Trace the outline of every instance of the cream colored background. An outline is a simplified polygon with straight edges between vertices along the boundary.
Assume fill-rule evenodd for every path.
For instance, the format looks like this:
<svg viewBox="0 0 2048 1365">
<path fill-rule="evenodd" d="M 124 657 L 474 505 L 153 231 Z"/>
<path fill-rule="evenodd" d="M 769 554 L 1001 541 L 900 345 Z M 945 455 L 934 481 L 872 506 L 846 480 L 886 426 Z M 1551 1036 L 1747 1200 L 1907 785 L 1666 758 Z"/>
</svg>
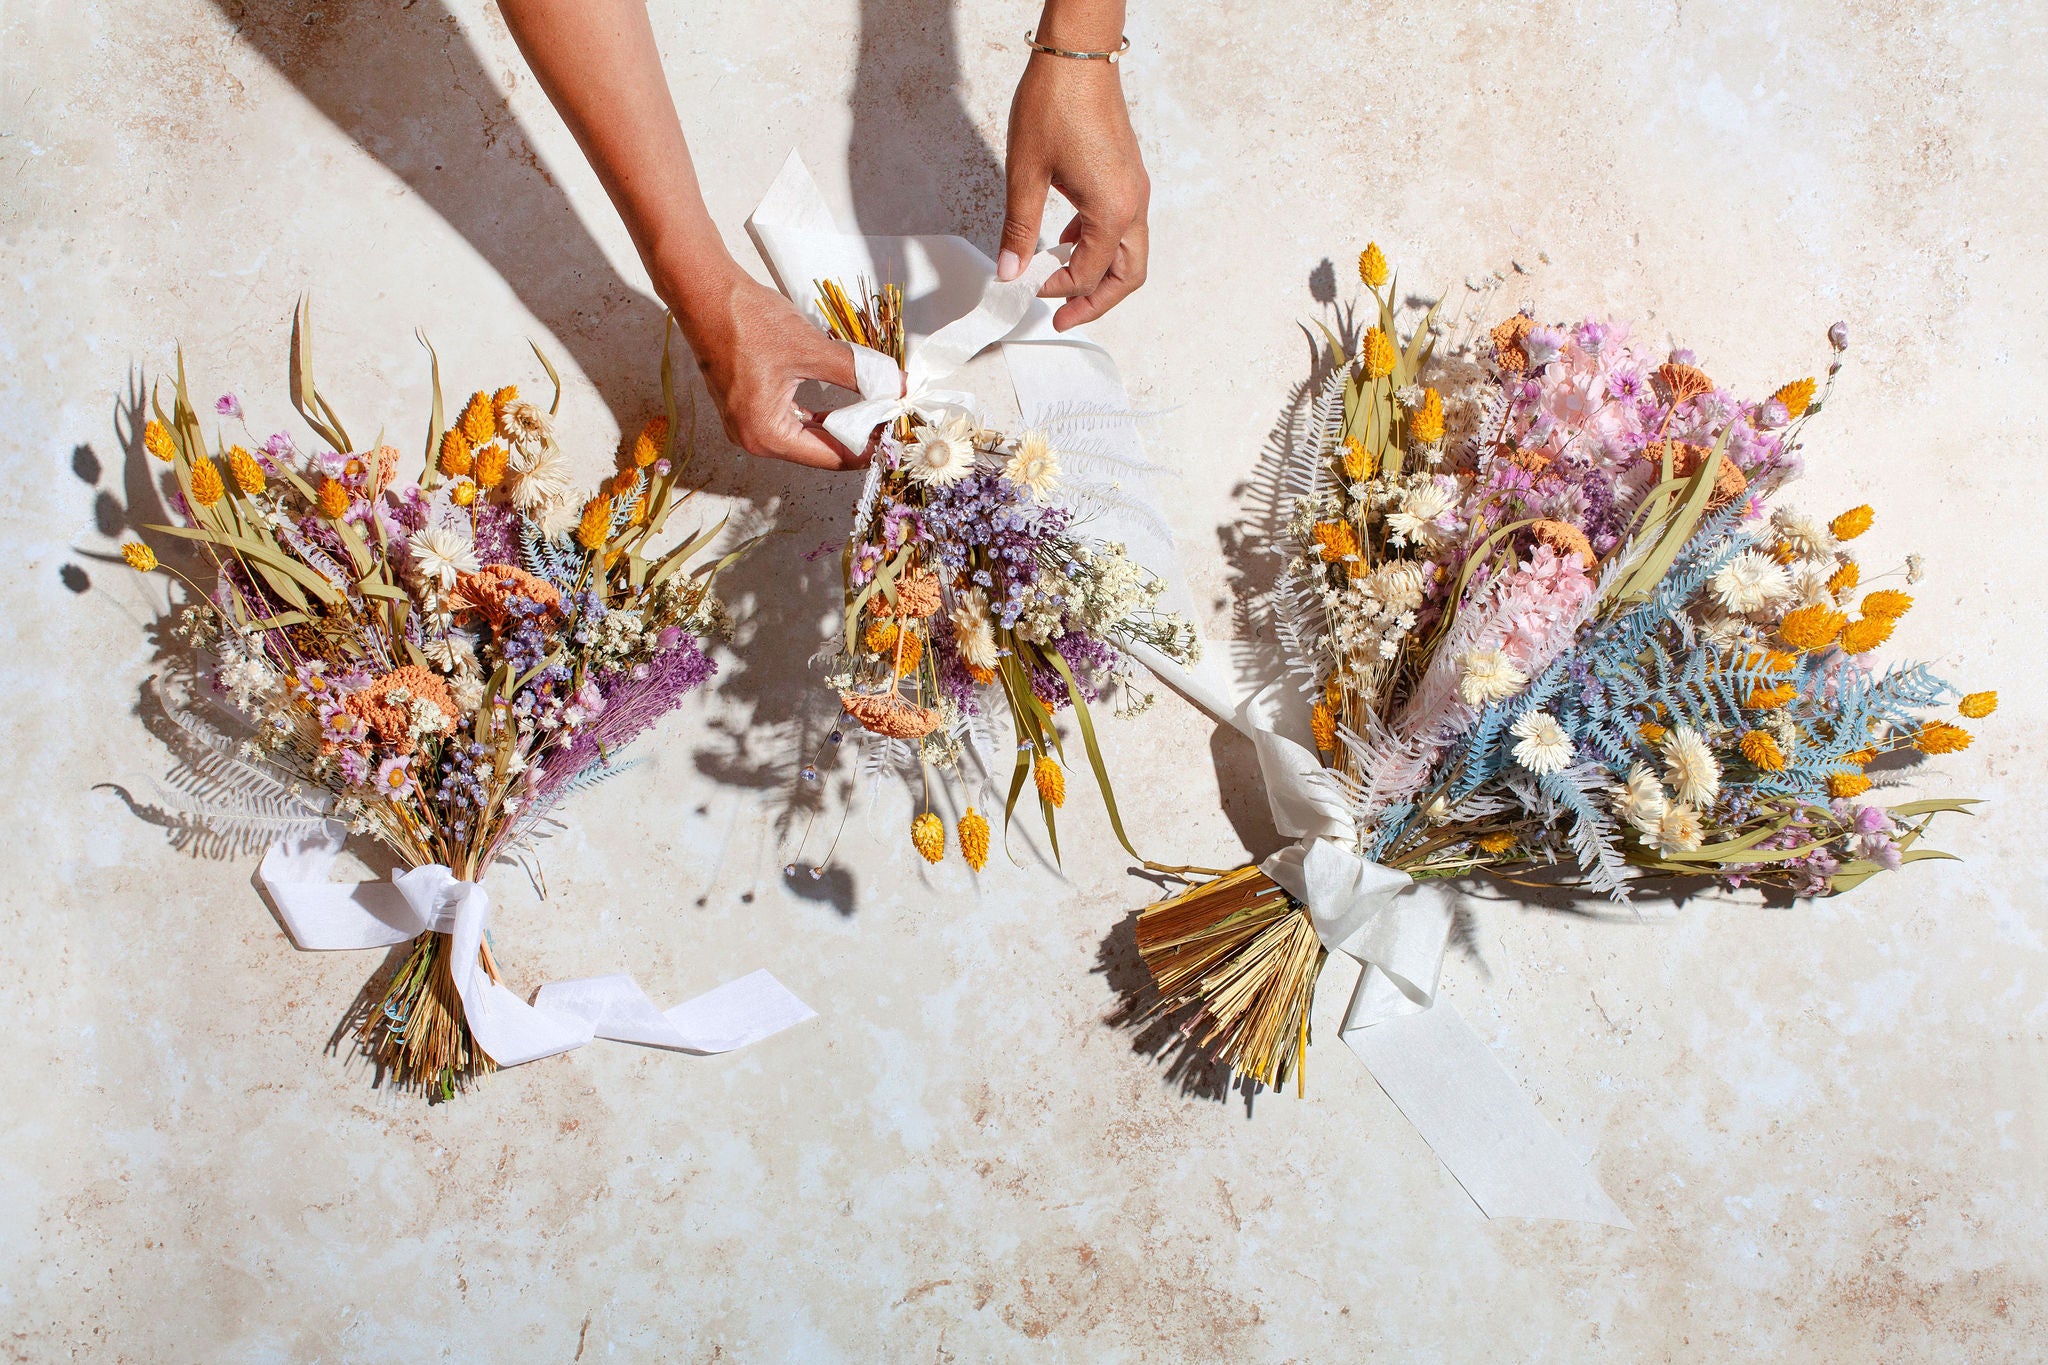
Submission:
<svg viewBox="0 0 2048 1365">
<path fill-rule="evenodd" d="M 497 932 L 516 984 L 625 968 L 667 1000 L 766 965 L 819 1009 L 821 1020 L 735 1056 L 698 1060 L 607 1044 L 521 1069 L 444 1108 L 386 1095 L 322 1046 L 376 959 L 294 953 L 250 887 L 251 865 L 188 859 L 98 783 L 143 787 L 166 763 L 134 712 L 162 587 L 109 564 L 129 495 L 118 403 L 184 345 L 200 394 L 241 393 L 259 435 L 286 425 L 285 323 L 297 292 L 315 290 L 321 370 L 352 422 L 415 446 L 425 413 L 424 326 L 458 389 L 538 380 L 527 337 L 565 361 L 567 429 L 592 470 L 656 401 L 657 314 L 609 207 L 485 4 L 19 3 L 0 11 L 0 403 L 6 458 L 4 1106 L 0 1164 L 0 1347 L 14 1360 L 1064 1359 L 2028 1360 L 2048 1333 L 2047 927 L 2036 872 L 2044 697 L 2038 526 L 2042 472 L 2044 11 L 2030 4 L 1136 4 L 1126 80 L 1154 179 L 1152 284 L 1102 326 L 1180 479 L 1171 507 L 1187 567 L 1221 637 L 1238 491 L 1304 363 L 1311 271 L 1376 236 L 1419 284 L 1523 261 L 1549 314 L 1609 309 L 1693 344 L 1713 373 L 1754 394 L 1821 364 L 1825 325 L 1848 320 L 1854 361 L 1813 444 L 1808 497 L 1820 511 L 1874 501 L 1873 556 L 1926 553 L 1931 574 L 1894 644 L 2006 699 L 1945 785 L 1991 803 L 1938 838 L 1968 863 L 1920 867 L 1830 904 L 1771 910 L 1722 898 L 1605 922 L 1489 904 L 1447 989 L 1638 1224 L 1637 1232 L 1484 1221 L 1364 1072 L 1331 1042 L 1314 1053 L 1307 1101 L 1190 1096 L 1109 1017 L 1131 966 L 1115 928 L 1149 892 L 1077 800 L 1066 871 L 914 867 L 899 794 L 851 829 L 826 899 L 786 891 L 774 825 L 818 701 L 801 664 L 834 590 L 797 552 L 837 536 L 851 484 L 739 460 L 700 422 L 717 491 L 769 512 L 791 533 L 734 578 L 749 633 L 640 769 L 584 801 L 546 856 L 551 902 L 501 872 Z M 1001 199 L 996 165 L 1027 6 L 930 0 L 657 4 L 664 53 L 715 209 L 744 260 L 743 215 L 793 145 L 868 231 L 961 230 L 990 242 Z M 1173 700 L 1112 738 L 1121 790 L 1159 857 L 1222 860 L 1261 840 L 1247 754 Z"/>
</svg>

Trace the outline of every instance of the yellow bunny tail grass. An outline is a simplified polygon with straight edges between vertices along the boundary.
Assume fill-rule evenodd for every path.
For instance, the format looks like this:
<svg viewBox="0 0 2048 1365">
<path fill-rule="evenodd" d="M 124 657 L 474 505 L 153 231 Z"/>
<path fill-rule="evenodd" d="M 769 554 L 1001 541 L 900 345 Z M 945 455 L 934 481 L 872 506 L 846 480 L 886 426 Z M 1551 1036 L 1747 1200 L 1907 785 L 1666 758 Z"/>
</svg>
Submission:
<svg viewBox="0 0 2048 1365">
<path fill-rule="evenodd" d="M 1874 520 L 1873 509 L 1867 505 L 1860 505 L 1837 516 L 1829 524 L 1830 533 L 1835 539 L 1843 541 L 1854 539 L 1869 530 Z"/>
<path fill-rule="evenodd" d="M 496 424 L 492 398 L 488 392 L 478 391 L 471 396 L 458 419 L 457 426 L 472 447 L 479 447 L 491 440 L 496 433 Z"/>
<path fill-rule="evenodd" d="M 1361 253 L 1358 266 L 1361 281 L 1369 287 L 1376 289 L 1384 285 L 1389 277 L 1388 263 L 1381 249 L 1374 241 Z"/>
<path fill-rule="evenodd" d="M 1837 637 L 1849 622 L 1845 613 L 1817 604 L 1795 609 L 1787 614 L 1780 623 L 1779 632 L 1786 643 L 1801 651 L 1814 651 L 1825 647 Z"/>
<path fill-rule="evenodd" d="M 1914 598 L 1907 593 L 1886 589 L 1871 592 L 1865 595 L 1860 604 L 1861 610 L 1866 617 L 1877 617 L 1895 621 L 1906 613 L 1913 606 Z"/>
<path fill-rule="evenodd" d="M 1830 796 L 1840 800 L 1860 795 L 1870 790 L 1873 781 L 1862 772 L 1838 772 L 1828 776 L 1827 785 Z"/>
<path fill-rule="evenodd" d="M 175 445 L 167 428 L 159 421 L 152 419 L 145 423 L 143 438 L 144 448 L 149 455 L 163 462 L 171 462 L 175 456 Z"/>
<path fill-rule="evenodd" d="M 1319 701 L 1312 708 L 1310 722 L 1313 739 L 1318 751 L 1326 753 L 1335 751 L 1337 745 L 1337 724 L 1335 715 L 1330 705 L 1324 701 Z"/>
<path fill-rule="evenodd" d="M 350 503 L 350 495 L 347 487 L 334 477 L 324 477 L 317 493 L 317 503 L 319 511 L 330 520 L 340 520 L 346 513 Z"/>
<path fill-rule="evenodd" d="M 519 395 L 516 386 L 507 386 L 496 391 L 491 397 L 491 407 L 494 431 L 501 435 L 507 432 L 507 426 L 504 415 L 507 407 L 518 401 Z"/>
<path fill-rule="evenodd" d="M 669 426 L 666 416 L 656 416 L 645 424 L 635 441 L 631 453 L 632 464 L 638 468 L 645 468 L 654 464 L 661 456 L 668 438 Z"/>
<path fill-rule="evenodd" d="M 475 453 L 472 476 L 480 488 L 489 489 L 504 481 L 509 465 L 509 451 L 502 445 L 493 443 L 485 445 Z"/>
<path fill-rule="evenodd" d="M 467 477 L 471 474 L 474 466 L 473 447 L 459 426 L 450 429 L 444 433 L 440 445 L 438 462 L 440 471 L 451 478 Z"/>
<path fill-rule="evenodd" d="M 1415 441 L 1424 445 L 1432 445 L 1444 439 L 1445 419 L 1441 395 L 1434 387 L 1425 389 L 1423 401 L 1410 418 L 1410 434 Z"/>
<path fill-rule="evenodd" d="M 153 571 L 158 565 L 158 561 L 152 549 L 145 543 L 138 541 L 122 544 L 121 551 L 123 558 L 130 567 L 138 572 L 147 573 Z"/>
<path fill-rule="evenodd" d="M 1786 765 L 1786 759 L 1775 737 L 1767 731 L 1753 730 L 1744 734 L 1740 742 L 1740 751 L 1760 772 L 1780 772 Z"/>
<path fill-rule="evenodd" d="M 1980 691 L 1965 695 L 1958 704 L 1958 712 L 1967 719 L 1982 719 L 1989 716 L 1996 710 L 1998 699 L 1996 691 Z"/>
<path fill-rule="evenodd" d="M 1843 628 L 1838 642 L 1844 652 L 1852 655 L 1864 653 L 1883 644 L 1895 629 L 1895 619 L 1887 616 L 1866 615 Z"/>
<path fill-rule="evenodd" d="M 1847 560 L 1841 564 L 1829 578 L 1826 585 L 1828 592 L 1838 600 L 1856 588 L 1860 580 L 1860 569 L 1855 560 Z"/>
<path fill-rule="evenodd" d="M 1037 755 L 1034 761 L 1033 777 L 1038 792 L 1042 799 L 1055 809 L 1063 807 L 1066 791 L 1063 771 L 1058 763 L 1048 755 Z"/>
<path fill-rule="evenodd" d="M 1391 337 L 1381 328 L 1374 326 L 1367 331 L 1362 350 L 1365 379 L 1376 380 L 1391 375 L 1395 367 L 1397 356 L 1395 345 Z"/>
<path fill-rule="evenodd" d="M 1968 748 L 1973 737 L 1963 728 L 1941 721 L 1931 721 L 1924 724 L 1916 735 L 1913 742 L 1915 748 L 1928 755 L 1937 755 L 1955 752 Z"/>
<path fill-rule="evenodd" d="M 944 825 L 939 816 L 927 810 L 919 814 L 913 819 L 911 827 L 911 838 L 914 848 L 928 863 L 937 864 L 943 859 L 946 841 Z"/>
<path fill-rule="evenodd" d="M 1511 831 L 1496 831 L 1481 836 L 1474 841 L 1482 850 L 1491 854 L 1499 854 L 1513 847 L 1518 841 L 1518 835 Z"/>
<path fill-rule="evenodd" d="M 259 463 L 247 449 L 237 445 L 230 450 L 228 457 L 229 473 L 238 488 L 246 495 L 253 496 L 263 493 L 267 485 L 267 479 Z"/>
<path fill-rule="evenodd" d="M 1771 396 L 1786 408 L 1788 416 L 1795 419 L 1803 415 L 1810 405 L 1817 388 L 1816 380 L 1810 376 L 1784 386 Z"/>
<path fill-rule="evenodd" d="M 594 552 L 602 548 L 609 538 L 613 512 L 611 501 L 608 497 L 599 496 L 591 499 L 585 506 L 576 531 L 576 541 L 583 549 Z"/>
<path fill-rule="evenodd" d="M 964 859 L 972 870 L 978 873 L 986 866 L 991 846 L 991 828 L 988 820 L 973 807 L 969 807 L 958 823 L 957 830 L 959 844 Z"/>
<path fill-rule="evenodd" d="M 1182 1028 L 1212 1058 L 1265 1085 L 1278 1087 L 1292 1071 L 1301 1087 L 1315 983 L 1326 954 L 1307 911 L 1255 867 L 1244 867 L 1141 910 L 1136 921 L 1137 948 L 1161 998 L 1153 1013 L 1195 1012 Z"/>
</svg>

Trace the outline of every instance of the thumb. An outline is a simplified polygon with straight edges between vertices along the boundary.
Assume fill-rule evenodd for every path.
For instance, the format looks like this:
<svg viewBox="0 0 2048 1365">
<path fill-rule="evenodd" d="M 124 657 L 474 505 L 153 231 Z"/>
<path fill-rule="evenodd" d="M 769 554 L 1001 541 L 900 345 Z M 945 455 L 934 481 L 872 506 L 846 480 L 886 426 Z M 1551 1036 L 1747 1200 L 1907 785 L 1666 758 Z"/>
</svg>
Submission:
<svg viewBox="0 0 2048 1365">
<path fill-rule="evenodd" d="M 1006 282 L 1017 278 L 1036 251 L 1051 178 L 1031 169 L 1011 164 L 1007 178 L 1006 208 L 999 249 L 997 279 Z"/>
</svg>

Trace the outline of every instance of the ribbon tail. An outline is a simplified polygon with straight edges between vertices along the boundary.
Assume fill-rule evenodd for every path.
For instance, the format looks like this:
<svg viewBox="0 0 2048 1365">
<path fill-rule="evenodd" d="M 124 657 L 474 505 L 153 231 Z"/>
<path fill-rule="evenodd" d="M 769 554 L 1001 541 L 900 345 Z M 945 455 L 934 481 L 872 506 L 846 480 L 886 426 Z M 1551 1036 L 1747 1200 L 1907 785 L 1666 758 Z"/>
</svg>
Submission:
<svg viewBox="0 0 2048 1365">
<path fill-rule="evenodd" d="M 1583 1222 L 1632 1229 L 1633 1225 L 1605 1192 L 1591 1168 L 1570 1148 L 1448 1000 L 1438 997 L 1431 1008 L 1382 1018 L 1374 1023 L 1343 1029 L 1342 1039 L 1488 1218 L 1528 1218 Z M 1359 994 L 1375 989 L 1362 979 Z M 1368 966 L 1366 978 L 1381 975 Z"/>
<path fill-rule="evenodd" d="M 270 846 L 258 867 L 258 878 L 295 945 L 300 949 L 324 951 L 368 949 L 402 944 L 427 928 L 406 898 L 387 882 L 337 883 L 327 880 L 347 835 L 345 825 L 327 820 L 319 831 L 303 837 L 280 841 Z"/>
<path fill-rule="evenodd" d="M 400 877 L 401 885 L 427 874 L 440 874 L 426 885 L 443 882 L 455 899 L 455 913 L 449 946 L 451 974 L 464 1007 L 464 1016 L 478 1045 L 498 1066 L 507 1068 L 578 1048 L 590 1042 L 593 1035 L 586 1022 L 573 1016 L 545 1012 L 528 1005 L 503 984 L 492 980 L 479 959 L 490 908 L 489 896 L 479 884 L 455 882 L 445 868 L 426 867 Z"/>
<path fill-rule="evenodd" d="M 622 1042 L 709 1055 L 737 1050 L 816 1017 L 816 1013 L 765 970 L 756 971 L 662 1012 L 629 976 L 618 974 L 553 983 L 542 988 L 535 1000 L 535 1008 L 581 1019 L 598 1036 Z"/>
</svg>

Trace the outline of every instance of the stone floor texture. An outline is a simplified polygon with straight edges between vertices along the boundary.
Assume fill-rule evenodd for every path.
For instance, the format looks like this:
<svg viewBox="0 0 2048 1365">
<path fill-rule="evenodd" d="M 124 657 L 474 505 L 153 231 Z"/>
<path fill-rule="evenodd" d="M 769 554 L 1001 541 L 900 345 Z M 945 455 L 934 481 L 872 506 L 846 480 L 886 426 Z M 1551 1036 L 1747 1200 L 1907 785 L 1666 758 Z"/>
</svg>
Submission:
<svg viewBox="0 0 2048 1365">
<path fill-rule="evenodd" d="M 2048 771 L 2048 636 L 2041 627 L 2048 260 L 2048 10 L 2015 0 L 1507 3 L 1134 4 L 1125 80 L 1155 186 L 1151 283 L 1100 326 L 1175 477 L 1170 515 L 1207 630 L 1229 640 L 1253 468 L 1309 359 L 1303 328 L 1369 236 L 1429 291 L 1498 269 L 1553 316 L 1612 311 L 1751 393 L 1820 367 L 1828 323 L 1847 320 L 1852 362 L 1810 445 L 1809 504 L 1878 507 L 1871 558 L 1925 554 L 1929 575 L 1892 645 L 2004 700 L 1942 784 L 1989 804 L 1939 832 L 1963 863 L 1920 866 L 1825 904 L 1773 909 L 1730 895 L 1600 917 L 1485 902 L 1447 968 L 1447 992 L 1636 1223 L 1635 1231 L 1486 1220 L 1342 1047 L 1318 1046 L 1307 1099 L 1206 1094 L 1112 1019 L 1133 970 L 1126 913 L 1153 895 L 1103 829 L 1070 820 L 1064 869 L 917 865 L 894 790 L 854 821 L 831 877 L 787 885 L 780 820 L 820 708 L 806 660 L 834 606 L 835 561 L 800 554 L 839 535 L 852 484 L 737 456 L 699 416 L 713 497 L 790 532 L 731 578 L 741 630 L 712 689 L 664 726 L 645 766 L 588 796 L 543 856 L 549 899 L 501 869 L 495 933 L 516 984 L 624 969 L 669 1001 L 766 966 L 821 1018 L 736 1055 L 695 1059 L 606 1044 L 511 1072 L 443 1107 L 389 1094 L 326 1044 L 376 957 L 294 953 L 252 887 L 253 861 L 196 857 L 134 809 L 169 763 L 142 710 L 166 584 L 128 574 L 115 555 L 147 490 L 126 413 L 181 345 L 196 391 L 239 393 L 259 434 L 289 426 L 284 354 L 294 300 L 311 290 L 321 369 L 340 409 L 412 449 L 426 417 L 425 329 L 455 389 L 540 381 L 529 338 L 562 362 L 571 445 L 594 472 L 656 404 L 660 311 L 610 207 L 484 0 L 18 0 L 0 12 L 0 568 L 5 952 L 0 955 L 0 1358 L 24 1361 L 756 1360 L 1358 1361 L 2036 1361 L 2048 1340 L 2048 930 L 2024 776 Z M 941 0 L 658 0 L 654 22 L 715 211 L 745 260 L 744 216 L 792 147 L 867 232 L 957 231 L 990 245 L 1001 210 L 1001 139 L 1028 6 Z M 1173 698 L 1108 737 L 1125 807 L 1164 859 L 1218 862 L 1266 846 L 1248 751 Z"/>
</svg>

